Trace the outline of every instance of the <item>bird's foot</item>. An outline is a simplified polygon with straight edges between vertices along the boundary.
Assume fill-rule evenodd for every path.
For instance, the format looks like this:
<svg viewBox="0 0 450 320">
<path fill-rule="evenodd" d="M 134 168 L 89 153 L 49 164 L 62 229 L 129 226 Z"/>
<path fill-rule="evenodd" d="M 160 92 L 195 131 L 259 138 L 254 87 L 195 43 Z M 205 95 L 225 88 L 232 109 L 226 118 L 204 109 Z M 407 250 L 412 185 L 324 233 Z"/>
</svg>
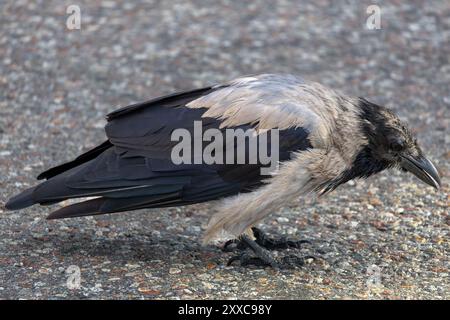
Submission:
<svg viewBox="0 0 450 320">
<path fill-rule="evenodd" d="M 292 240 L 282 237 L 278 239 L 274 239 L 269 237 L 261 230 L 253 226 L 252 230 L 255 238 L 255 242 L 262 247 L 268 250 L 282 250 L 290 248 L 299 248 L 305 244 L 311 244 L 311 242 L 307 240 Z M 236 250 L 245 250 L 248 246 L 242 240 L 234 239 L 228 241 L 224 244 L 223 249 L 226 252 L 230 252 Z"/>
<path fill-rule="evenodd" d="M 249 266 L 264 267 L 270 267 L 278 269 L 290 269 L 296 267 L 302 266 L 310 259 L 315 260 L 315 257 L 312 256 L 300 257 L 294 255 L 290 255 L 283 257 L 279 260 L 275 259 L 270 253 L 270 252 L 255 241 L 251 239 L 246 235 L 242 235 L 237 243 L 237 248 L 239 246 L 251 249 L 256 256 L 252 256 L 246 251 L 244 251 L 238 255 L 234 256 L 230 258 L 227 264 L 228 266 L 232 264 L 236 261 L 239 261 L 241 266 L 245 267 Z"/>
</svg>

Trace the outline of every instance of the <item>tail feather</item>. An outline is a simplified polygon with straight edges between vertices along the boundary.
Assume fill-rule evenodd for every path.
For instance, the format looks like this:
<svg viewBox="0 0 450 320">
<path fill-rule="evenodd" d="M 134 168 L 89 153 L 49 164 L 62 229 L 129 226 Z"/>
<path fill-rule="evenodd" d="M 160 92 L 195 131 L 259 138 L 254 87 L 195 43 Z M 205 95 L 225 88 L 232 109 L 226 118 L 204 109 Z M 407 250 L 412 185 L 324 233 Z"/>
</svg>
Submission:
<svg viewBox="0 0 450 320">
<path fill-rule="evenodd" d="M 48 220 L 68 218 L 86 216 L 91 215 L 102 214 L 106 213 L 100 211 L 100 207 L 101 207 L 105 200 L 106 199 L 100 198 L 97 198 L 89 200 L 83 202 L 77 203 L 64 207 L 53 212 L 47 217 Z"/>
<path fill-rule="evenodd" d="M 38 180 L 45 179 L 49 179 L 53 177 L 69 170 L 89 161 L 95 158 L 103 152 L 112 146 L 111 142 L 108 140 L 79 156 L 74 160 L 57 166 L 49 169 L 46 171 L 39 174 L 37 178 Z"/>
<path fill-rule="evenodd" d="M 15 196 L 8 200 L 9 201 L 5 204 L 5 208 L 9 210 L 17 210 L 25 208 L 33 205 L 36 203 L 33 197 L 33 193 L 36 187 L 32 187 L 32 188 L 27 189 Z"/>
<path fill-rule="evenodd" d="M 47 218 L 48 220 L 69 218 L 93 215 L 110 214 L 108 213 L 120 212 L 145 208 L 152 208 L 163 207 L 169 205 L 174 201 L 176 202 L 180 194 L 176 192 L 160 195 L 123 198 L 110 198 L 100 197 L 66 206 L 51 213 Z"/>
</svg>

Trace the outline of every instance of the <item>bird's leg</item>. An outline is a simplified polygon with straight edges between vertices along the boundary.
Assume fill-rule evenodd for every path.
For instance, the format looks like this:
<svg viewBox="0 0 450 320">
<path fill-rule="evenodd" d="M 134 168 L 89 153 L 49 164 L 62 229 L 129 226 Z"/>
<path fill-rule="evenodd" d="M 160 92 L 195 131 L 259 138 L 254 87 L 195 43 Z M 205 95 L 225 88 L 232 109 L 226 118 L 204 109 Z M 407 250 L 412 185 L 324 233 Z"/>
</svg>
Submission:
<svg viewBox="0 0 450 320">
<path fill-rule="evenodd" d="M 255 241 L 251 239 L 248 235 L 245 234 L 240 237 L 240 244 L 244 245 L 252 250 L 255 256 L 251 256 L 245 250 L 240 254 L 229 259 L 227 266 L 231 265 L 234 261 L 240 261 L 241 266 L 249 266 L 251 265 L 261 267 L 268 267 L 285 269 L 289 269 L 298 266 L 304 266 L 306 259 L 316 259 L 312 256 L 300 257 L 294 255 L 290 255 L 283 257 L 278 261 L 271 255 L 269 251 L 262 247 Z"/>
<path fill-rule="evenodd" d="M 239 260 L 242 266 L 254 265 L 257 266 L 270 266 L 274 268 L 278 268 L 279 267 L 278 263 L 271 255 L 268 251 L 259 245 L 247 235 L 244 234 L 240 236 L 240 238 L 238 245 L 244 245 L 249 248 L 255 253 L 256 257 L 252 257 L 248 255 L 245 251 L 241 254 L 233 257 L 228 261 L 227 265 L 231 265 L 234 261 Z"/>
<path fill-rule="evenodd" d="M 268 250 L 281 250 L 291 248 L 300 248 L 304 244 L 310 244 L 309 240 L 296 240 L 298 241 L 290 240 L 286 239 L 288 238 L 283 237 L 276 239 L 269 238 L 263 231 L 253 226 L 252 230 L 255 238 L 255 242 L 262 247 Z M 245 250 L 248 246 L 242 240 L 235 239 L 227 241 L 224 245 L 223 250 L 227 252 L 233 251 L 235 249 L 241 250 Z M 233 249 L 232 245 L 236 245 Z"/>
<path fill-rule="evenodd" d="M 303 266 L 306 260 L 310 259 L 315 260 L 316 258 L 312 256 L 299 257 L 295 255 L 288 255 L 283 257 L 278 261 L 272 256 L 268 250 L 281 250 L 291 248 L 300 248 L 301 245 L 310 242 L 306 240 L 299 240 L 297 241 L 289 240 L 283 237 L 279 239 L 272 239 L 268 237 L 258 228 L 251 228 L 255 239 L 254 241 L 248 234 L 241 235 L 238 239 L 230 240 L 226 242 L 223 248 L 224 251 L 228 252 L 236 250 L 243 251 L 238 255 L 234 256 L 228 260 L 227 266 L 236 261 L 240 261 L 241 266 L 250 266 L 250 265 L 262 267 L 270 266 L 274 268 L 292 268 L 296 266 Z M 248 253 L 247 249 L 250 249 L 255 255 L 254 257 Z"/>
</svg>

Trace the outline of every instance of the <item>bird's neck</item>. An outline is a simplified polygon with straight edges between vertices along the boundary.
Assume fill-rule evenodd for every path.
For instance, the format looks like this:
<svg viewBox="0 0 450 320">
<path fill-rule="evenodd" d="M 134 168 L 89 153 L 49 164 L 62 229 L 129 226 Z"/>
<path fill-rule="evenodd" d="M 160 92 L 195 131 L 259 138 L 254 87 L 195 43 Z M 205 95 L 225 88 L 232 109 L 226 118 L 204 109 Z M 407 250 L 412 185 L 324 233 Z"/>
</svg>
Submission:
<svg viewBox="0 0 450 320">
<path fill-rule="evenodd" d="M 351 164 L 337 176 L 324 184 L 322 194 L 333 191 L 335 189 L 339 186 L 353 179 L 367 178 L 375 174 L 388 168 L 389 164 L 386 162 L 375 159 L 372 155 L 369 147 L 365 146 L 359 151 Z"/>
<path fill-rule="evenodd" d="M 330 181 L 326 183 L 325 192 L 331 191 L 340 185 L 352 179 L 366 178 L 390 167 L 390 163 L 376 156 L 377 132 L 377 125 L 371 121 L 377 121 L 381 117 L 377 114 L 381 107 L 371 103 L 364 99 L 360 99 L 356 104 L 354 109 L 347 108 L 343 113 L 339 120 L 341 123 L 336 124 L 337 130 L 334 143 L 334 146 L 339 149 L 339 153 L 347 162 L 346 168 L 336 177 Z"/>
<path fill-rule="evenodd" d="M 358 104 L 359 110 L 359 126 L 361 131 L 365 138 L 366 142 L 360 146 L 359 150 L 354 159 L 351 167 L 346 174 L 350 179 L 357 178 L 366 178 L 381 171 L 390 167 L 390 163 L 386 160 L 379 157 L 378 154 L 379 150 L 377 149 L 380 143 L 380 130 L 383 131 L 381 127 L 384 123 L 384 113 L 386 112 L 387 108 L 375 104 L 361 98 Z"/>
</svg>

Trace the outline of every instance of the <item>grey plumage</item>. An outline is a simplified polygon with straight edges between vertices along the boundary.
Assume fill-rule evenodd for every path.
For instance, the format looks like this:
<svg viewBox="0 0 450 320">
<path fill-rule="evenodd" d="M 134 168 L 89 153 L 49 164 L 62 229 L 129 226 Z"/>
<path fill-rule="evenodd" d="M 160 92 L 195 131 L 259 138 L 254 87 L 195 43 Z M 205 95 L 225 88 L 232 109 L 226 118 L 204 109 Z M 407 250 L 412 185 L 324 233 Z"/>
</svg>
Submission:
<svg viewBox="0 0 450 320">
<path fill-rule="evenodd" d="M 367 177 L 390 167 L 404 167 L 432 186 L 439 187 L 439 176 L 433 165 L 423 157 L 422 152 L 406 126 L 388 109 L 371 103 L 362 98 L 350 97 L 315 83 L 306 81 L 294 76 L 266 74 L 241 78 L 227 83 L 172 95 L 123 108 L 109 114 L 106 129 L 107 141 L 69 163 L 51 169 L 38 176 L 48 180 L 11 199 L 5 206 L 10 209 L 18 209 L 37 203 L 45 205 L 71 198 L 92 197 L 96 198 L 57 210 L 49 218 L 62 218 L 148 208 L 185 205 L 212 200 L 220 200 L 214 209 L 205 237 L 206 242 L 223 233 L 236 237 L 242 234 L 269 214 L 299 196 L 312 192 L 320 194 L 329 192 L 350 179 Z M 221 164 L 188 164 L 174 165 L 169 156 L 174 143 L 169 136 L 176 128 L 183 128 L 192 133 L 194 120 L 202 120 L 203 129 L 254 128 L 258 132 L 275 128 L 280 130 L 280 168 L 269 177 L 259 175 L 262 163 L 233 165 Z M 227 145 L 222 152 L 227 153 Z"/>
</svg>

